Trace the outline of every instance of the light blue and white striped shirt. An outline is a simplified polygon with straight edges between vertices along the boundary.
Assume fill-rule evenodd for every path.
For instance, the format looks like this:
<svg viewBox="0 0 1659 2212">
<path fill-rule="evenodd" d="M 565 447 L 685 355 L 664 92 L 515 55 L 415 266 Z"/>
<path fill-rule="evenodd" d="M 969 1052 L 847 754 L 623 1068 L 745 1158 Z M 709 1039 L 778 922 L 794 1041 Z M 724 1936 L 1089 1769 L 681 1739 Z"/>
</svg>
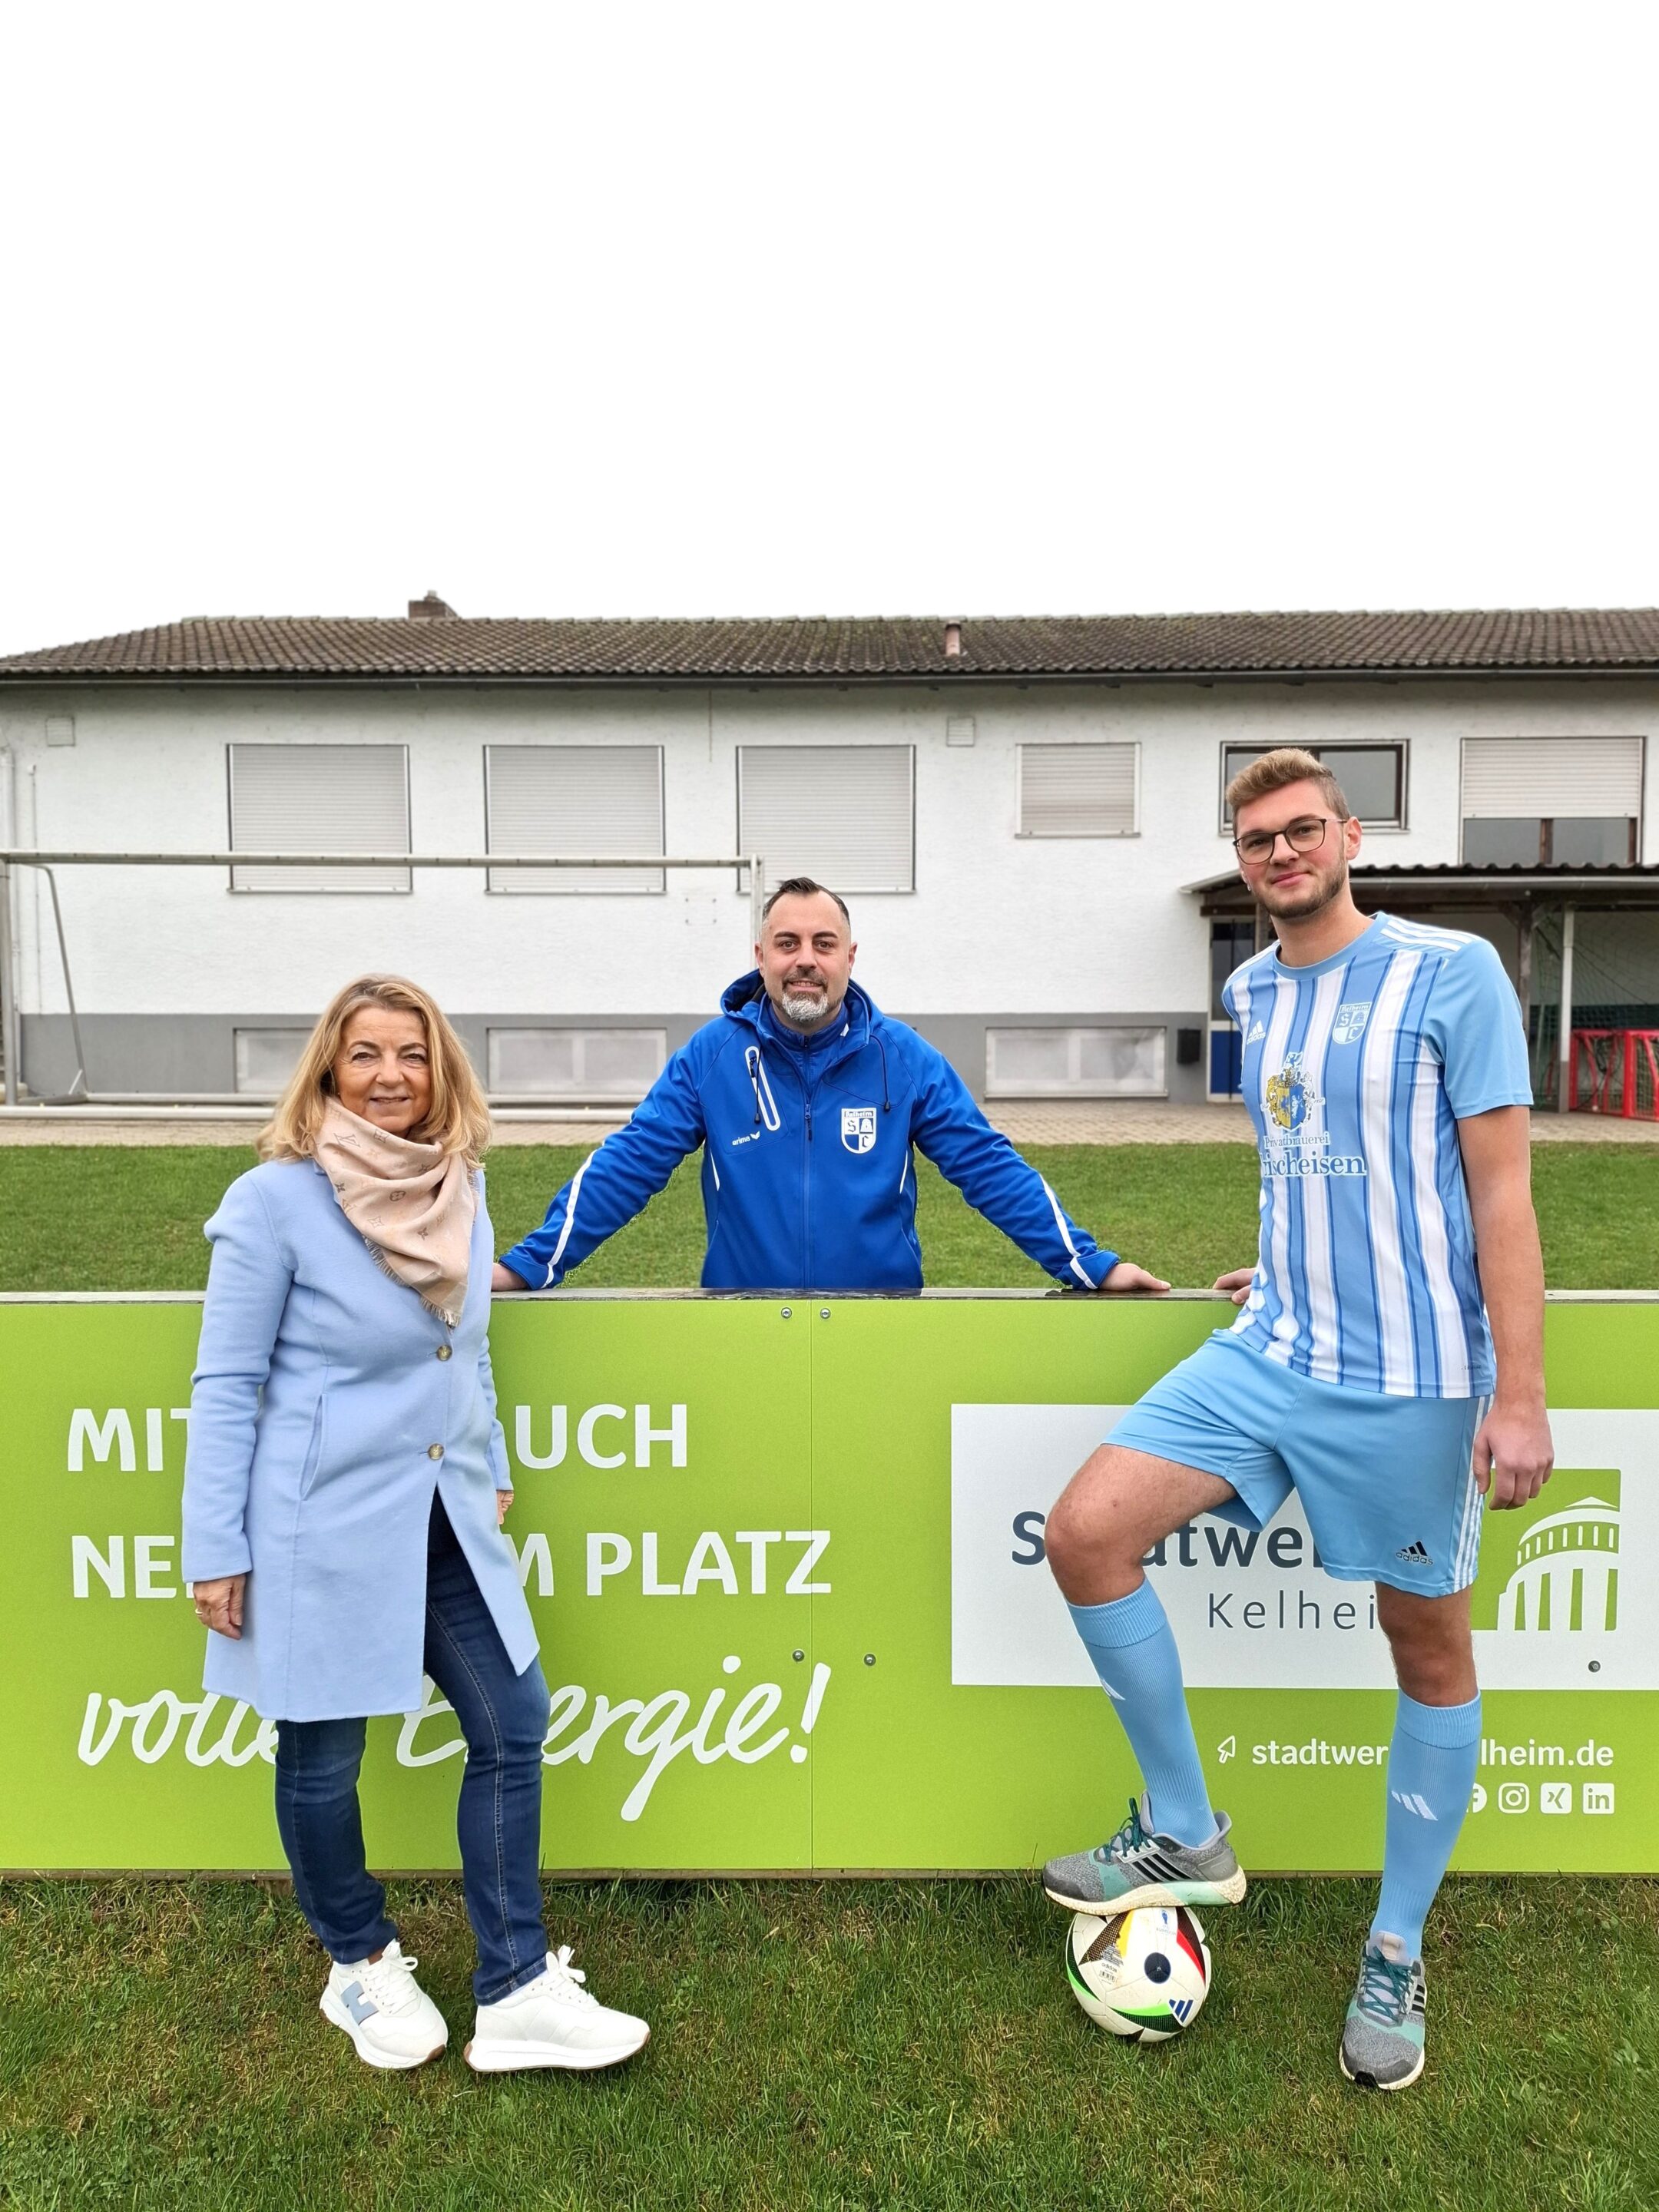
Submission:
<svg viewBox="0 0 1659 2212">
<path fill-rule="evenodd" d="M 1243 1087 L 1261 1154 L 1261 1243 L 1254 1283 L 1233 1333 L 1268 1358 L 1320 1381 L 1391 1395 L 1479 1397 L 1492 1390 L 1493 1370 L 1456 1122 L 1502 1106 L 1531 1103 L 1528 1057 L 1516 1000 L 1495 951 L 1484 939 L 1379 914 L 1345 951 L 1307 967 L 1286 967 L 1271 947 L 1235 972 L 1222 999 L 1243 1035 Z"/>
</svg>

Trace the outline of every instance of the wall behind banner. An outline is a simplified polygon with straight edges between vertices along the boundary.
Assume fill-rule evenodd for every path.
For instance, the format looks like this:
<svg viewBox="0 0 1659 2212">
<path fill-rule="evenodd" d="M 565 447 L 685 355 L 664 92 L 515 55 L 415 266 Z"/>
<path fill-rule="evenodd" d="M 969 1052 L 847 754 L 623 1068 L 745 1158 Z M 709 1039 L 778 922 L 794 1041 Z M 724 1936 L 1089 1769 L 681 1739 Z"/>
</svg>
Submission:
<svg viewBox="0 0 1659 2212">
<path fill-rule="evenodd" d="M 543 1863 L 554 1869 L 982 1869 L 1024 1867 L 1107 1832 L 1135 1779 L 1121 1735 L 1083 1662 L 1042 1558 L 1046 1508 L 1112 1418 L 1226 1316 L 1206 1299 L 1128 1304 L 1036 1295 L 769 1300 L 564 1296 L 499 1304 L 492 1327 L 498 1389 L 518 1489 L 510 1523 L 550 1684 Z M 14 1869 L 279 1869 L 266 1723 L 200 1691 L 202 1639 L 178 1574 L 179 1498 L 198 1299 L 0 1301 L 7 1541 L 0 1551 L 0 1865 Z M 1475 1869 L 1656 1871 L 1659 1856 L 1659 1299 L 1552 1300 L 1546 1352 L 1560 1471 L 1534 1507 L 1490 1520 L 1476 1603 L 1486 1723 L 1479 1783 L 1455 1863 Z M 1325 1577 L 1293 1504 L 1259 1538 L 1201 1517 L 1150 1567 L 1183 1641 L 1200 1746 L 1253 1868 L 1329 1871 L 1376 1866 L 1394 1693 L 1367 1588 Z M 373 1724 L 363 1792 L 372 1859 L 400 1869 L 453 1866 L 457 1735 L 452 1714 L 431 1695 L 421 1712 Z"/>
</svg>

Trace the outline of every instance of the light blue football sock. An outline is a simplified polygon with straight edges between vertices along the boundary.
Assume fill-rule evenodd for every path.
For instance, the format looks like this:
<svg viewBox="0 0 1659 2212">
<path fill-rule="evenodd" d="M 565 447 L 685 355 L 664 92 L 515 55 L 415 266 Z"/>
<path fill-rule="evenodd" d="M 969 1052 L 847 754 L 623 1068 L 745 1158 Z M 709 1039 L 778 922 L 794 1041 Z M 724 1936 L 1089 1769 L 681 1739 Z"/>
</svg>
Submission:
<svg viewBox="0 0 1659 2212">
<path fill-rule="evenodd" d="M 1420 1958 L 1425 1921 L 1446 1869 L 1469 1804 L 1478 1766 L 1481 1719 L 1480 1696 L 1458 1706 L 1424 1706 L 1401 1692 L 1387 1770 L 1388 1806 L 1382 1881 L 1371 1937 L 1388 1932 L 1401 1938 L 1408 1960 Z"/>
<path fill-rule="evenodd" d="M 1185 1698 L 1179 1654 L 1164 1609 L 1150 1582 L 1144 1580 L 1137 1589 L 1120 1600 L 1092 1606 L 1069 1606 L 1071 1616 L 1138 1760 L 1151 1803 L 1151 1824 L 1156 1831 L 1189 1846 L 1206 1843 L 1219 1826 L 1211 1807 Z"/>
</svg>

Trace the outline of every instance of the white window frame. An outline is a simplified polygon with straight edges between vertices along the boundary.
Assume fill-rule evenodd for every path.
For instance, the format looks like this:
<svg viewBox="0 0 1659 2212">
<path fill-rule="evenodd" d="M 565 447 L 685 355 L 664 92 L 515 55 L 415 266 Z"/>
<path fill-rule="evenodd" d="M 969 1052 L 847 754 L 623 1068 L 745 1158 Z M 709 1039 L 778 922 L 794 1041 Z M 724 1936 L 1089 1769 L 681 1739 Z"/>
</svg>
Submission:
<svg viewBox="0 0 1659 2212">
<path fill-rule="evenodd" d="M 572 1021 L 537 1024 L 495 1023 L 486 1030 L 485 1063 L 489 1090 L 491 1097 L 520 1097 L 556 1103 L 588 1103 L 633 1106 L 646 1096 L 667 1062 L 667 1033 L 659 1024 L 624 1022 L 607 1024 Z M 554 1087 L 510 1087 L 497 1079 L 498 1038 L 536 1034 L 585 1038 L 615 1032 L 650 1039 L 658 1050 L 657 1067 L 642 1089 L 603 1086 L 584 1084 L 568 1089 Z"/>
<path fill-rule="evenodd" d="M 1139 740 L 1113 739 L 1043 740 L 1031 739 L 1017 744 L 1015 836 L 1019 841 L 1047 842 L 1070 839 L 1114 840 L 1141 836 L 1142 775 L 1142 745 Z M 1032 830 L 1024 828 L 1024 779 L 1026 750 L 1038 748 L 1046 751 L 1068 750 L 1127 750 L 1132 753 L 1133 795 L 1131 826 L 1126 830 Z"/>
<path fill-rule="evenodd" d="M 1156 1021 L 1097 1019 L 1063 1023 L 1022 1023 L 988 1024 L 985 1033 L 987 1099 L 1157 1099 L 1168 1097 L 1168 1029 Z M 1074 1066 L 1081 1058 L 1081 1039 L 1085 1032 L 1122 1030 L 1154 1036 L 1159 1040 L 1163 1082 L 1157 1087 L 1130 1090 L 1076 1080 L 1042 1084 L 1014 1078 L 999 1078 L 995 1065 L 995 1039 L 1000 1031 L 1065 1036 L 1069 1039 L 1068 1062 Z"/>
<path fill-rule="evenodd" d="M 495 880 L 498 871 L 485 870 L 486 891 L 490 896 L 553 896 L 583 895 L 592 896 L 666 896 L 666 871 L 659 872 L 655 878 L 647 869 L 629 869 L 629 882 L 623 885 L 584 880 L 591 872 L 581 870 L 554 871 L 551 882 L 538 883 L 524 870 L 501 871 L 501 881 Z M 493 851 L 492 756 L 498 752 L 604 753 L 649 751 L 655 754 L 657 768 L 657 841 L 659 852 L 666 856 L 665 748 L 648 743 L 580 745 L 486 744 L 483 746 L 485 853 Z"/>
<path fill-rule="evenodd" d="M 409 745 L 405 743 L 311 741 L 295 744 L 276 744 L 264 738 L 225 741 L 228 838 L 231 851 L 237 850 L 235 775 L 235 754 L 240 744 L 294 754 L 321 751 L 365 750 L 397 751 L 402 757 L 404 853 L 413 850 L 412 802 Z M 258 885 L 237 883 L 237 867 L 246 864 L 234 862 L 228 872 L 228 888 L 238 896 L 412 896 L 414 889 L 414 870 L 406 866 L 402 883 L 262 884 Z M 325 859 L 319 861 L 319 867 L 330 865 Z M 283 876 L 298 872 L 283 869 Z"/>
<path fill-rule="evenodd" d="M 815 751 L 902 751 L 908 756 L 908 884 L 902 885 L 870 885 L 841 880 L 828 887 L 842 896 L 915 896 L 916 889 L 917 818 L 916 745 L 912 742 L 884 742 L 846 745 L 834 743 L 794 745 L 771 744 L 758 741 L 752 744 L 739 744 L 735 747 L 736 805 L 738 851 L 752 849 L 744 830 L 744 763 L 748 751 L 809 753 Z M 737 872 L 737 889 L 745 896 L 749 893 L 749 869 L 741 866 Z M 761 856 L 769 877 L 774 876 L 777 865 L 773 855 L 763 851 Z"/>
<path fill-rule="evenodd" d="M 1400 816 L 1398 821 L 1373 820 L 1362 816 L 1356 817 L 1368 835 L 1403 834 L 1410 827 L 1410 778 L 1412 740 L 1391 736 L 1372 739 L 1356 738 L 1311 743 L 1299 749 L 1315 752 L 1341 782 L 1340 765 L 1335 761 L 1324 762 L 1324 757 L 1351 751 L 1395 750 L 1400 756 Z M 1229 751 L 1249 752 L 1256 757 L 1280 747 L 1273 744 L 1261 744 L 1235 738 L 1221 740 L 1219 757 L 1218 830 L 1221 835 L 1231 838 L 1233 825 L 1225 804 L 1225 790 L 1231 780 L 1226 764 Z"/>
</svg>

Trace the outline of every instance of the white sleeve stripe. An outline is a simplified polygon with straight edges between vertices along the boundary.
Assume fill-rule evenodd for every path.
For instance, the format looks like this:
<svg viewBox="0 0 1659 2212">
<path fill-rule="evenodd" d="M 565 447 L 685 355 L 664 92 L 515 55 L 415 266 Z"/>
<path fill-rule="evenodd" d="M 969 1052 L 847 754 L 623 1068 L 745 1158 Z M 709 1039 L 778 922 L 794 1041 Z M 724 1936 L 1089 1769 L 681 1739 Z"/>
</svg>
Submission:
<svg viewBox="0 0 1659 2212">
<path fill-rule="evenodd" d="M 558 1272 L 574 1224 L 580 1186 L 587 1166 L 597 1154 L 590 1153 L 579 1168 L 572 1182 L 564 1220 L 549 1265 L 544 1287 L 550 1286 L 555 1274 Z"/>
<path fill-rule="evenodd" d="M 1040 1178 L 1042 1187 L 1050 1204 L 1059 1231 L 1068 1255 L 1071 1269 L 1088 1289 L 1093 1290 L 1096 1286 L 1081 1261 L 1066 1225 L 1066 1219 L 1051 1188 L 1045 1179 Z"/>
</svg>

